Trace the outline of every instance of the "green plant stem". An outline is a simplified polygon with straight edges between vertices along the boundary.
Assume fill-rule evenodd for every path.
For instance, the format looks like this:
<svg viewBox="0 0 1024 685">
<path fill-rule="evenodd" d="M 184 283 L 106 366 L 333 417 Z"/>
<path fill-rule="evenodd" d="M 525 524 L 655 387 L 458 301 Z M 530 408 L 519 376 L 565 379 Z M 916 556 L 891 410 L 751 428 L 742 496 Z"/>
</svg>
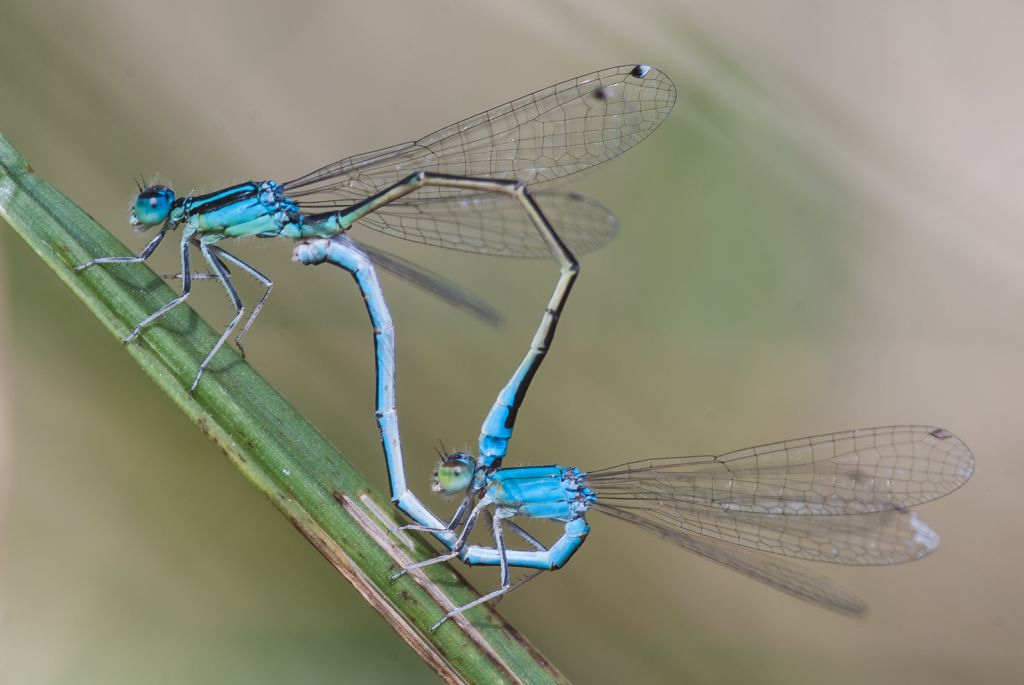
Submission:
<svg viewBox="0 0 1024 685">
<path fill-rule="evenodd" d="M 444 612 L 479 596 L 450 566 L 438 564 L 391 581 L 394 568 L 434 555 L 422 540 L 387 532 L 399 524 L 388 499 L 375 491 L 354 467 L 302 416 L 231 349 L 218 353 L 217 373 L 206 372 L 194 396 L 187 391 L 200 360 L 218 337 L 193 310 L 181 305 L 164 316 L 125 349 L 174 403 L 196 423 L 254 485 L 264 492 L 303 535 L 341 572 L 429 666 L 448 682 L 566 682 L 562 675 L 492 609 L 472 609 L 471 617 L 448 621 L 433 634 L 428 629 Z M 8 141 L 0 134 L 0 214 L 117 338 L 122 340 L 136 323 L 175 295 L 165 282 L 143 264 L 75 273 L 73 267 L 97 256 L 129 254 L 124 245 L 60 192 L 38 177 Z M 338 287 L 352 287 L 347 280 Z"/>
</svg>

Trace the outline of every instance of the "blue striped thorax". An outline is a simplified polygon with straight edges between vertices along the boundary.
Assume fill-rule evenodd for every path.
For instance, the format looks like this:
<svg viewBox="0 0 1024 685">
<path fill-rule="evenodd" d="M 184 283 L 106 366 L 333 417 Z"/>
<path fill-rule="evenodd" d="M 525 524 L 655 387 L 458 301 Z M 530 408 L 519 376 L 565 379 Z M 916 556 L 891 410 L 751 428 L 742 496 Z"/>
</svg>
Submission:
<svg viewBox="0 0 1024 685">
<path fill-rule="evenodd" d="M 206 195 L 192 198 L 186 202 L 184 213 L 189 226 L 201 234 L 222 237 L 244 237 L 248 236 L 265 237 L 301 237 L 302 216 L 296 203 L 284 196 L 280 186 L 275 181 L 254 182 L 250 181 Z"/>
<path fill-rule="evenodd" d="M 588 509 L 596 499 L 593 493 L 583 486 L 584 474 L 577 469 L 558 466 L 543 466 L 500 469 L 491 475 L 486 486 L 487 495 L 497 506 L 510 508 L 520 515 L 562 521 L 568 521 L 578 517 Z"/>
</svg>

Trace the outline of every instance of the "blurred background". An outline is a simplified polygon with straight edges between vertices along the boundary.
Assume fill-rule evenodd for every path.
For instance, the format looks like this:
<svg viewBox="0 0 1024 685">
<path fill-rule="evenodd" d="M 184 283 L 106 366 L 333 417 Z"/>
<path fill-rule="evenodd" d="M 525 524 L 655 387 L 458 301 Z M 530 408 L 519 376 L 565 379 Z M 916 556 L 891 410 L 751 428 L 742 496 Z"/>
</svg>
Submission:
<svg viewBox="0 0 1024 685">
<path fill-rule="evenodd" d="M 635 150 L 574 183 L 615 210 L 623 229 L 614 243 L 587 257 L 554 348 L 521 413 L 509 464 L 561 463 L 595 468 L 646 457 L 722 452 L 769 441 L 849 428 L 909 422 L 941 425 L 963 437 L 976 453 L 979 472 L 964 490 L 921 511 L 944 540 L 936 554 L 918 563 L 881 569 L 817 568 L 867 599 L 872 613 L 859 622 L 813 608 L 596 514 L 589 543 L 566 569 L 530 584 L 501 603 L 501 612 L 576 682 L 957 683 L 1020 682 L 1024 669 L 1024 601 L 1019 590 L 1023 445 L 1017 434 L 1024 383 L 1024 239 L 1019 183 L 1024 161 L 1021 6 L 1013 3 L 818 2 L 726 3 L 588 0 L 499 2 L 175 2 L 5 2 L 0 23 L 0 129 L 40 173 L 138 250 L 145 243 L 126 224 L 138 172 L 187 190 L 208 191 L 239 180 L 293 177 L 335 159 L 410 139 L 533 90 L 604 66 L 641 61 L 659 66 L 674 78 L 680 99 L 665 125 Z M 355 592 L 143 375 L 120 345 L 8 229 L 0 234 L 0 682 L 11 683 L 433 682 L 434 676 Z M 358 237 L 425 264 L 485 297 L 508 317 L 496 331 L 399 282 L 385 280 L 399 338 L 399 405 L 411 482 L 425 498 L 436 445 L 473 448 L 484 412 L 524 352 L 556 276 L 554 264 L 478 257 L 410 245 L 355 229 Z M 230 248 L 276 280 L 274 295 L 248 340 L 249 361 L 315 422 L 383 491 L 387 485 L 372 414 L 372 344 L 361 301 L 348 278 L 334 270 L 296 268 L 287 241 L 250 241 Z M 193 303 L 215 327 L 231 316 L 222 292 L 208 285 Z M 158 273 L 174 272 L 174 249 L 164 249 L 152 263 Z M 469 574 L 482 590 L 496 583 L 494 569 Z"/>
</svg>

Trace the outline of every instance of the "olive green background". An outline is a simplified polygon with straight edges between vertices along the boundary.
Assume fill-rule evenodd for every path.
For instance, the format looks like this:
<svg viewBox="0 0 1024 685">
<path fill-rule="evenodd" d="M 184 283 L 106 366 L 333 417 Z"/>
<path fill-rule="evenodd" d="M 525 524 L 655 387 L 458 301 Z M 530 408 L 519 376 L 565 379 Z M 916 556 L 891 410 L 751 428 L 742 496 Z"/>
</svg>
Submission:
<svg viewBox="0 0 1024 685">
<path fill-rule="evenodd" d="M 863 595 L 873 610 L 862 622 L 831 616 L 595 514 L 591 539 L 566 569 L 534 581 L 502 602 L 501 611 L 575 682 L 962 683 L 1018 682 L 1024 671 L 1024 606 L 1018 582 L 1024 527 L 1020 513 L 1024 239 L 1020 193 L 1024 105 L 1019 83 L 1021 10 L 1005 3 L 619 2 L 522 0 L 499 3 L 8 2 L 0 13 L 0 129 L 42 174 L 138 250 L 145 242 L 125 222 L 136 174 L 172 183 L 179 193 L 211 190 L 239 180 L 292 177 L 334 159 L 410 139 L 529 91 L 601 67 L 637 61 L 653 63 L 674 77 L 680 97 L 668 122 L 636 150 L 571 186 L 604 201 L 622 220 L 621 236 L 583 261 L 583 271 L 549 357 L 522 410 L 509 464 L 558 463 L 594 468 L 644 457 L 726 451 L 762 442 L 854 427 L 910 422 L 942 425 L 964 438 L 977 454 L 978 474 L 962 491 L 921 511 L 944 538 L 936 555 L 915 564 L 879 569 L 817 568 Z M 123 350 L 8 229 L 0 234 L 0 683 L 432 682 L 434 676 L 360 598 L 147 380 Z M 428 501 L 428 477 L 439 445 L 473 448 L 483 415 L 526 347 L 557 274 L 553 264 L 477 257 L 405 244 L 356 228 L 358 236 L 446 274 L 500 308 L 508 321 L 495 331 L 393 279 L 385 280 L 399 339 L 399 406 L 411 482 Z M 372 343 L 361 302 L 349 278 L 335 269 L 298 269 L 286 242 L 249 240 L 231 248 L 276 280 L 274 292 L 247 345 L 250 362 L 286 394 L 383 490 L 387 484 L 372 416 Z M 200 282 L 194 303 L 213 325 L 227 323 L 230 309 L 220 289 Z M 175 271 L 174 249 L 163 248 L 152 265 L 161 274 Z M 481 590 L 495 585 L 493 568 L 468 572 Z"/>
</svg>

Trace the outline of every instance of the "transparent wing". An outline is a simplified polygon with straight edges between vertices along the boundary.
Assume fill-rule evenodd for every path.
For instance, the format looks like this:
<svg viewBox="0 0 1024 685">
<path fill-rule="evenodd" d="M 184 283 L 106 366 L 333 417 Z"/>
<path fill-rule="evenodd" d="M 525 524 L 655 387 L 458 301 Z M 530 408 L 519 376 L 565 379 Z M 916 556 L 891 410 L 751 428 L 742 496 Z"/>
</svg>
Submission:
<svg viewBox="0 0 1024 685">
<path fill-rule="evenodd" d="M 773 515 L 718 511 L 675 502 L 663 507 L 635 507 L 605 504 L 599 500 L 595 508 L 611 515 L 618 515 L 615 510 L 629 512 L 665 533 L 683 531 L 769 553 L 812 561 L 851 565 L 885 565 L 912 561 L 926 556 L 938 546 L 939 538 L 914 512 L 901 510 L 846 516 L 827 516 L 821 517 Z"/>
<path fill-rule="evenodd" d="M 326 191 L 354 201 L 390 186 L 415 171 L 429 171 L 456 175 L 519 180 L 534 185 L 549 182 L 591 167 L 619 155 L 645 138 L 667 117 L 676 99 L 675 87 L 666 74 L 646 65 L 627 65 L 608 68 L 559 83 L 455 123 L 417 140 L 338 161 L 284 184 L 289 195 L 296 198 Z M 457 189 L 433 188 L 398 202 L 415 203 L 464 193 Z"/>
<path fill-rule="evenodd" d="M 913 506 L 944 496 L 964 484 L 974 471 L 974 459 L 968 447 L 948 430 L 927 426 L 887 426 L 821 435 L 758 446 L 722 455 L 644 460 L 590 472 L 588 479 L 602 490 L 602 499 L 644 500 L 686 503 L 729 511 L 793 515 L 841 515 L 885 511 Z"/>
<path fill-rule="evenodd" d="M 627 65 L 606 69 L 562 82 L 446 127 L 419 140 L 344 159 L 283 184 L 286 193 L 312 214 L 352 205 L 399 182 L 417 170 L 465 176 L 520 180 L 538 188 L 616 157 L 645 138 L 667 117 L 676 99 L 675 87 L 664 73 L 644 65 Z M 480 204 L 457 201 L 482 198 L 479 191 L 426 186 L 378 210 L 364 221 L 373 228 L 410 240 L 473 252 L 523 256 L 549 256 L 518 246 L 523 243 L 535 244 L 534 229 L 524 218 L 491 224 L 481 231 L 487 242 L 481 243 Z M 611 215 L 594 213 L 590 218 L 595 224 L 585 232 L 604 235 Z M 603 244 L 608 239 L 584 242 L 585 246 Z M 553 227 L 562 235 L 562 227 L 552 218 Z M 421 212 L 409 209 L 427 205 Z M 508 202 L 489 206 L 513 206 Z M 495 231 L 512 233 L 507 238 Z"/>
<path fill-rule="evenodd" d="M 597 508 L 616 516 L 621 510 L 653 529 L 694 533 L 750 548 L 794 557 L 848 564 L 888 564 L 920 558 L 934 549 L 939 537 L 906 508 L 946 495 L 964 484 L 973 472 L 973 455 L 961 440 L 948 431 L 928 426 L 896 426 L 842 432 L 760 446 L 718 456 L 645 460 L 588 473 L 587 484 L 598 493 Z"/>
<path fill-rule="evenodd" d="M 868 609 L 862 600 L 823 577 L 771 556 L 688 533 L 682 530 L 666 528 L 658 525 L 627 510 L 598 506 L 605 513 L 648 530 L 669 542 L 763 583 L 797 598 L 846 615 L 860 616 Z"/>
<path fill-rule="evenodd" d="M 388 206 L 363 218 L 362 222 L 382 233 L 430 245 L 483 254 L 516 257 L 544 258 L 552 256 L 550 250 L 518 201 L 508 196 L 486 194 L 417 204 Z M 533 196 L 546 217 L 559 236 L 576 255 L 595 250 L 608 243 L 617 234 L 618 224 L 613 214 L 597 201 L 575 193 L 541 192 Z"/>
</svg>

